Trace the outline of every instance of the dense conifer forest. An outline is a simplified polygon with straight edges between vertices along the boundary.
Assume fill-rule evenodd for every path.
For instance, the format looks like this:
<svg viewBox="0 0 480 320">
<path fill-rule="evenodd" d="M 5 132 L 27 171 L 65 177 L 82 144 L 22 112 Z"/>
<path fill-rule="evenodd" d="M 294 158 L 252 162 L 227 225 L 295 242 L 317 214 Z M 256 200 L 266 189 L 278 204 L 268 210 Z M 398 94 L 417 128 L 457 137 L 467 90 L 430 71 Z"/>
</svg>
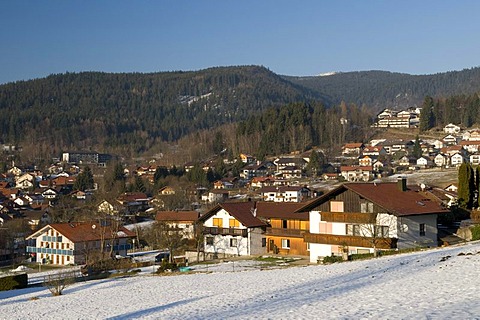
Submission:
<svg viewBox="0 0 480 320">
<path fill-rule="evenodd" d="M 110 73 L 92 72 L 57 74 L 40 79 L 5 84 L 0 86 L 0 143 L 16 144 L 32 150 L 38 157 L 56 154 L 68 149 L 101 151 L 130 156 L 150 151 L 163 151 L 157 146 L 188 141 L 195 147 L 190 157 L 204 155 L 226 149 L 230 152 L 249 152 L 261 158 L 273 154 L 295 150 L 303 151 L 314 146 L 330 148 L 345 141 L 365 141 L 370 133 L 368 129 L 378 109 L 389 107 L 432 105 L 427 123 L 422 124 L 422 130 L 452 122 L 470 126 L 478 122 L 479 100 L 476 93 L 480 87 L 480 68 L 432 75 L 418 76 L 377 71 L 344 73 L 321 77 L 290 77 L 280 76 L 261 66 L 240 66 L 236 67 L 219 67 L 190 72 L 134 73 Z"/>
<path fill-rule="evenodd" d="M 468 95 L 478 92 L 480 87 L 480 67 L 429 75 L 413 75 L 381 71 L 371 71 L 339 73 L 327 76 L 297 77 L 286 76 L 285 79 L 313 90 L 326 97 L 329 103 L 338 104 L 343 101 L 360 105 L 365 104 L 376 111 L 386 108 L 404 108 L 421 105 L 425 96 L 430 96 L 438 98 L 464 94 Z"/>
</svg>

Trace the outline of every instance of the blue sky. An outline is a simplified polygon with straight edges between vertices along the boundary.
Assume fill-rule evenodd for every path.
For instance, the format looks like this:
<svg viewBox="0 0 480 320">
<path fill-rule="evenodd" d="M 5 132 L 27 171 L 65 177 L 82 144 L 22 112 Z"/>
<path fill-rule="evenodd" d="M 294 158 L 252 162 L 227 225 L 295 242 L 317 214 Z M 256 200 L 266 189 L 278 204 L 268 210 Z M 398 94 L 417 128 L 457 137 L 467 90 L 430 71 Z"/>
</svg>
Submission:
<svg viewBox="0 0 480 320">
<path fill-rule="evenodd" d="M 285 1 L 281 0 L 261 1 L 199 1 L 89 1 L 47 0 L 41 1 L 3 0 L 0 4 L 0 83 L 43 77 L 53 73 L 92 71 L 117 72 L 150 72 L 184 70 L 196 70 L 216 66 L 245 65 L 262 65 L 279 74 L 294 75 L 313 75 L 333 71 L 349 71 L 382 70 L 415 74 L 429 74 L 480 66 L 480 18 L 480 1 L 471 0 L 443 1 L 430 0 L 374 1 Z"/>
</svg>

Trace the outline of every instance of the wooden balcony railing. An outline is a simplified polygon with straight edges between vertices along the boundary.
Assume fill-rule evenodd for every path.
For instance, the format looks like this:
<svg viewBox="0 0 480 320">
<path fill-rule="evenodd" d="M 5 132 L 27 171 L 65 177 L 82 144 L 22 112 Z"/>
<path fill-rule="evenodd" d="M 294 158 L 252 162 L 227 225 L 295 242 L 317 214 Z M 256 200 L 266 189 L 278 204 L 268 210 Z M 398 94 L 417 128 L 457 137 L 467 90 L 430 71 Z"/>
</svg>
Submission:
<svg viewBox="0 0 480 320">
<path fill-rule="evenodd" d="M 353 246 L 358 247 L 372 248 L 374 243 L 377 249 L 391 249 L 396 248 L 397 243 L 397 239 L 393 238 L 373 238 L 358 236 L 342 235 L 320 234 L 304 233 L 304 241 L 310 243 L 317 243 L 335 245 Z"/>
<path fill-rule="evenodd" d="M 268 227 L 266 230 L 266 234 L 268 235 L 275 236 L 290 236 L 303 237 L 304 232 L 305 233 L 309 231 L 307 230 L 296 229 L 278 228 L 272 228 Z"/>
<path fill-rule="evenodd" d="M 332 222 L 355 223 L 371 223 L 375 222 L 376 218 L 376 213 L 371 213 L 349 212 L 348 213 L 342 212 L 321 212 L 321 221 Z"/>
<path fill-rule="evenodd" d="M 203 228 L 203 232 L 204 234 L 217 235 L 233 235 L 238 236 L 247 237 L 247 229 L 229 228 L 209 227 L 205 227 Z"/>
</svg>

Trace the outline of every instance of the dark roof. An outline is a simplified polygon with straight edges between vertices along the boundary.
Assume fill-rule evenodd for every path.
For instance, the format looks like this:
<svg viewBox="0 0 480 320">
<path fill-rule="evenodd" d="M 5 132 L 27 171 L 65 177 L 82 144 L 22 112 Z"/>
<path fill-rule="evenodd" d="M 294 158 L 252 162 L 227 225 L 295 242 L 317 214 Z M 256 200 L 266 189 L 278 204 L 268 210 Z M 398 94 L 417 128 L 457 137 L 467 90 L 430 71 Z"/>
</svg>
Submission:
<svg viewBox="0 0 480 320">
<path fill-rule="evenodd" d="M 267 226 L 267 224 L 256 217 L 254 215 L 256 203 L 248 201 L 250 202 L 239 202 L 225 203 L 219 204 L 209 211 L 200 217 L 199 220 L 204 222 L 214 215 L 222 209 L 226 211 L 246 227 L 258 227 Z"/>
<path fill-rule="evenodd" d="M 161 211 L 156 214 L 156 220 L 159 221 L 188 221 L 192 222 L 196 221 L 199 217 L 199 213 L 196 211 Z"/>
<path fill-rule="evenodd" d="M 402 216 L 445 213 L 449 211 L 441 206 L 424 195 L 414 190 L 407 188 L 407 191 L 401 191 L 396 183 L 347 183 L 314 200 L 297 210 L 298 211 L 309 211 L 314 209 L 323 203 L 329 201 L 332 196 L 345 192 L 346 190 L 350 190 L 364 198 L 376 204 L 385 209 L 389 213 L 398 216 Z"/>
<path fill-rule="evenodd" d="M 299 220 L 309 220 L 309 212 L 297 212 L 295 211 L 306 204 L 304 203 L 288 203 L 284 202 L 280 203 L 270 202 L 257 202 L 256 206 L 257 212 L 257 217 L 264 218 L 298 219 Z"/>
</svg>

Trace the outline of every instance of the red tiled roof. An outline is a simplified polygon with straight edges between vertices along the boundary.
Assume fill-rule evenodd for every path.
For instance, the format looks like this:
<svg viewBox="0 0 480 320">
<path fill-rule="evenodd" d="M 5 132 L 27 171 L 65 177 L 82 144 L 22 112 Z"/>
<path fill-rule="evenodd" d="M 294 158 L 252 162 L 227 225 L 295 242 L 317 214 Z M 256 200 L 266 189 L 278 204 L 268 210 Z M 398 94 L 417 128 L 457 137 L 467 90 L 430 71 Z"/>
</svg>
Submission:
<svg viewBox="0 0 480 320">
<path fill-rule="evenodd" d="M 363 146 L 363 143 L 346 143 L 343 148 L 345 149 L 349 148 L 350 149 L 355 148 L 359 148 Z"/>
<path fill-rule="evenodd" d="M 135 233 L 123 227 L 120 227 L 117 232 L 110 226 L 103 226 L 97 222 L 82 222 L 80 223 L 60 223 L 50 224 L 44 227 L 32 235 L 38 234 L 50 227 L 56 230 L 65 237 L 75 243 L 80 242 L 101 240 L 102 239 L 122 238 L 129 237 L 135 237 Z M 115 237 L 115 232 L 117 234 Z"/>
<path fill-rule="evenodd" d="M 464 140 L 460 141 L 459 145 L 464 146 L 476 145 L 480 145 L 480 141 L 467 141 Z"/>
<path fill-rule="evenodd" d="M 340 170 L 343 172 L 346 171 L 354 171 L 358 170 L 369 171 L 373 171 L 372 166 L 341 166 Z"/>
<path fill-rule="evenodd" d="M 303 189 L 305 187 L 299 186 L 277 186 L 279 187 L 273 186 L 266 186 L 258 190 L 259 193 L 272 192 L 280 192 L 295 191 L 299 191 Z"/>
<path fill-rule="evenodd" d="M 192 222 L 196 221 L 199 217 L 199 213 L 196 211 L 161 211 L 156 214 L 156 220 L 159 221 L 187 221 Z"/>
<path fill-rule="evenodd" d="M 118 201 L 123 202 L 128 202 L 144 200 L 148 200 L 148 198 L 146 194 L 145 193 L 137 192 L 133 192 L 129 193 L 126 193 L 118 197 Z"/>
</svg>

